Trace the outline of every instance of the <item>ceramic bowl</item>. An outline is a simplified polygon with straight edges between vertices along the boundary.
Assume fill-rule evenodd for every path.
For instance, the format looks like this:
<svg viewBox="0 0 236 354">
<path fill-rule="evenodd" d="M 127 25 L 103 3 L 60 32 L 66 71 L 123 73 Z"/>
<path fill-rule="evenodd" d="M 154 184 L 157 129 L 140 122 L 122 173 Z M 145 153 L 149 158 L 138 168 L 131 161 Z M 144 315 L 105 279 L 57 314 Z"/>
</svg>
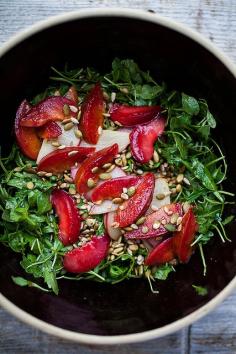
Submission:
<svg viewBox="0 0 236 354">
<path fill-rule="evenodd" d="M 0 51 L 0 85 L 2 89 L 0 97 L 1 117 L 0 139 L 3 152 L 7 152 L 13 141 L 12 129 L 15 111 L 21 100 L 36 94 L 48 86 L 48 80 L 51 66 L 62 68 L 67 61 L 71 67 L 93 66 L 102 71 L 108 71 L 114 57 L 133 58 L 145 70 L 149 70 L 158 82 L 165 81 L 169 88 L 183 91 L 191 95 L 207 98 L 211 110 L 218 120 L 218 127 L 215 134 L 222 145 L 228 161 L 228 175 L 227 188 L 231 191 L 235 191 L 236 172 L 235 164 L 236 148 L 235 140 L 236 132 L 235 112 L 236 70 L 228 58 L 199 34 L 173 21 L 151 13 L 134 10 L 120 9 L 91 9 L 71 13 L 49 19 L 36 25 L 16 36 L 4 45 Z M 0 269 L 0 304 L 15 316 L 29 324 L 51 334 L 79 342 L 98 344 L 117 344 L 142 341 L 166 335 L 178 330 L 200 318 L 211 310 L 225 298 L 236 286 L 236 228 L 234 223 L 227 228 L 228 235 L 233 240 L 224 244 L 216 236 L 213 243 L 204 248 L 208 267 L 207 275 L 203 277 L 202 262 L 197 251 L 187 265 L 178 266 L 176 273 L 172 273 L 166 281 L 158 281 L 159 295 L 152 294 L 145 280 L 131 280 L 113 286 L 105 284 L 85 281 L 77 283 L 66 281 L 59 282 L 61 290 L 58 297 L 35 289 L 18 287 L 11 281 L 11 276 L 25 276 L 19 265 L 19 256 L 1 246 Z M 208 287 L 208 295 L 204 297 L 198 296 L 192 287 L 192 283 Z"/>
</svg>

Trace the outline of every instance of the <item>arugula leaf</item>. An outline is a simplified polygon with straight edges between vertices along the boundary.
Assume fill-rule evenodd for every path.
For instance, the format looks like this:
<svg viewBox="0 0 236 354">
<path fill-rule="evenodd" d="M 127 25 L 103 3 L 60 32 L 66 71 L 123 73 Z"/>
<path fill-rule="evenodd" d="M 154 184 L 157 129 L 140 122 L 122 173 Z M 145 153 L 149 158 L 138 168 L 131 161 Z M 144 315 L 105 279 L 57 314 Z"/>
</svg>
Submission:
<svg viewBox="0 0 236 354">
<path fill-rule="evenodd" d="M 197 100 L 193 97 L 187 95 L 183 93 L 182 94 L 182 102 L 183 110 L 187 113 L 191 115 L 197 115 L 199 112 L 199 105 Z"/>
<path fill-rule="evenodd" d="M 174 271 L 175 271 L 174 267 L 172 265 L 166 264 L 165 265 L 159 266 L 155 272 L 153 276 L 154 276 L 154 278 L 161 280 L 165 280 L 167 279 L 169 274 Z"/>
<path fill-rule="evenodd" d="M 201 296 L 206 296 L 208 293 L 208 291 L 206 287 L 196 286 L 197 285 L 192 285 L 192 286 L 195 290 L 198 295 Z"/>
</svg>

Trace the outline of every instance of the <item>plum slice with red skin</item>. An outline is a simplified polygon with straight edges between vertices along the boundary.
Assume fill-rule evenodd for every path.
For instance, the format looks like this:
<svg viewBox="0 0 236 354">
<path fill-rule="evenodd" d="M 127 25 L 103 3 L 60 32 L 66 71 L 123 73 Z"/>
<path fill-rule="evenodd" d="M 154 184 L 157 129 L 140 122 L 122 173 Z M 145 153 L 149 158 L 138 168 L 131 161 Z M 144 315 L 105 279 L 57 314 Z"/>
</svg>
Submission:
<svg viewBox="0 0 236 354">
<path fill-rule="evenodd" d="M 165 127 L 165 120 L 162 116 L 158 116 L 160 117 L 154 119 L 148 123 L 135 127 L 132 131 L 130 135 L 130 142 L 131 152 L 136 161 L 144 164 L 148 162 L 152 158 L 154 150 L 154 143 L 163 132 Z"/>
<path fill-rule="evenodd" d="M 62 190 L 56 189 L 52 191 L 51 197 L 51 201 L 54 208 L 59 218 L 59 231 L 58 238 L 65 246 L 70 245 L 77 242 L 80 231 L 81 223 L 81 218 L 79 214 L 75 203 L 71 196 L 66 192 Z"/>
<path fill-rule="evenodd" d="M 70 106 L 74 106 L 74 102 L 69 99 L 65 97 L 59 96 L 51 96 L 46 98 L 31 108 L 22 118 L 20 122 L 21 126 L 30 127 L 37 127 L 45 125 L 48 121 L 61 121 L 65 119 L 65 118 L 76 117 L 77 113 L 70 110 L 68 106 L 68 114 L 64 107 L 65 105 Z"/>
<path fill-rule="evenodd" d="M 81 115 L 79 127 L 83 135 L 84 140 L 88 143 L 93 144 L 97 144 L 101 132 L 98 130 L 102 130 L 103 123 L 104 117 L 103 118 L 104 106 L 103 95 L 101 85 L 100 83 L 97 83 L 88 94 L 83 103 L 81 107 Z"/>
<path fill-rule="evenodd" d="M 145 222 L 141 225 L 140 225 L 138 229 L 130 232 L 125 233 L 125 237 L 129 239 L 146 239 L 155 237 L 163 235 L 169 232 L 168 231 L 161 223 L 163 219 L 164 221 L 165 219 L 165 224 L 169 224 L 172 214 L 176 214 L 180 216 L 182 215 L 182 209 L 181 204 L 177 203 L 176 204 L 172 203 L 174 204 L 167 205 L 160 208 L 156 211 L 146 216 L 146 218 Z M 154 223 L 155 224 L 159 224 L 159 227 L 157 229 L 153 228 Z M 166 210 L 170 211 L 171 215 L 168 215 L 165 211 Z M 145 230 L 145 232 L 142 231 Z"/>
<path fill-rule="evenodd" d="M 142 215 L 146 212 L 151 202 L 153 194 L 155 183 L 155 179 L 154 174 L 148 173 L 141 178 L 137 186 L 136 185 L 136 190 L 135 194 L 123 203 L 121 205 L 117 210 L 115 217 L 115 222 L 119 223 L 119 227 L 125 227 L 133 223 Z"/>
<path fill-rule="evenodd" d="M 82 246 L 74 249 L 70 251 L 65 254 L 63 263 L 64 267 L 68 272 L 75 273 L 80 273 L 87 272 L 93 269 L 100 264 L 102 260 L 106 257 L 109 249 L 110 239 L 108 235 L 105 234 L 101 236 L 92 236 L 91 240 Z"/>
<path fill-rule="evenodd" d="M 130 106 L 119 104 L 113 104 L 109 111 L 111 119 L 115 122 L 117 122 L 123 126 L 127 126 L 128 127 L 146 123 L 153 119 L 159 114 L 161 109 L 160 106 Z"/>
<path fill-rule="evenodd" d="M 23 99 L 23 101 L 20 105 L 16 113 L 15 123 L 14 126 L 17 143 L 24 155 L 33 160 L 36 160 L 41 147 L 41 141 L 36 132 L 36 128 L 30 128 L 22 127 L 20 124 L 23 116 L 25 116 L 29 111 L 31 107 L 27 101 Z"/>
<path fill-rule="evenodd" d="M 76 174 L 75 179 L 75 184 L 77 192 L 81 194 L 84 194 L 90 190 L 90 189 L 87 184 L 89 178 L 90 179 L 91 178 L 94 182 L 98 181 L 99 177 L 99 172 L 95 173 L 92 172 L 93 168 L 97 166 L 99 170 L 104 164 L 111 162 L 117 154 L 118 152 L 118 146 L 117 144 L 113 144 L 112 146 L 105 148 L 101 150 L 97 151 L 87 158 L 80 166 Z"/>
<path fill-rule="evenodd" d="M 47 123 L 46 124 L 39 128 L 37 130 L 39 137 L 43 139 L 54 139 L 61 135 L 62 134 L 62 130 L 61 128 L 56 122 L 52 121 Z"/>
<path fill-rule="evenodd" d="M 198 225 L 196 219 L 196 218 L 193 212 L 193 208 L 191 207 L 185 214 L 183 217 L 182 222 L 182 226 L 181 231 L 176 231 L 173 237 L 173 242 L 175 253 L 177 254 L 178 258 L 181 263 L 187 263 L 189 260 L 194 250 L 194 248 L 190 245 L 193 243 L 195 235 L 198 229 Z"/>
<path fill-rule="evenodd" d="M 107 199 L 111 199 L 119 197 L 123 191 L 123 188 L 128 188 L 132 186 L 136 186 L 141 178 L 134 176 L 124 176 L 126 177 L 121 177 L 112 179 L 104 182 L 98 186 L 93 189 L 91 195 L 91 201 L 94 202 L 102 201 Z"/>
<path fill-rule="evenodd" d="M 38 167 L 38 171 L 43 171 L 55 173 L 62 173 L 67 170 L 71 169 L 71 167 L 75 165 L 76 161 L 77 162 L 81 163 L 83 161 L 90 155 L 94 152 L 95 148 L 81 147 L 77 146 L 79 147 L 67 147 L 53 151 L 40 160 Z"/>
<path fill-rule="evenodd" d="M 164 264 L 169 262 L 175 258 L 175 253 L 173 247 L 173 237 L 170 237 L 159 244 L 152 250 L 150 252 L 145 260 L 145 265 L 151 266 L 154 265 L 159 265 Z"/>
</svg>

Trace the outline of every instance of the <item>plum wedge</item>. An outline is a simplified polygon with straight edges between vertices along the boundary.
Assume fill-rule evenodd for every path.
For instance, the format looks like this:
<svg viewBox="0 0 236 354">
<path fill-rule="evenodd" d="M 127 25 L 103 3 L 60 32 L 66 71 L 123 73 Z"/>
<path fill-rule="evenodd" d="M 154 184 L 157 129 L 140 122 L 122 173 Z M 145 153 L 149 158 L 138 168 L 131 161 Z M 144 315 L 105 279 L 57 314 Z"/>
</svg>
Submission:
<svg viewBox="0 0 236 354">
<path fill-rule="evenodd" d="M 118 122 L 120 125 L 129 127 L 141 124 L 148 122 L 156 117 L 160 112 L 160 106 L 129 106 L 118 104 L 113 104 L 109 111 L 111 118 L 114 122 Z"/>
<path fill-rule="evenodd" d="M 75 273 L 80 273 L 87 272 L 91 270 L 97 266 L 106 256 L 108 252 L 110 240 L 109 236 L 105 234 L 101 236 L 92 236 L 91 240 L 85 244 L 81 247 L 76 248 L 70 251 L 65 254 L 63 264 L 64 262 L 64 267 L 68 272 Z"/>
<path fill-rule="evenodd" d="M 117 153 L 118 153 L 118 146 L 117 144 L 113 144 L 113 145 L 107 148 L 98 151 L 94 153 L 83 162 L 80 166 L 76 174 L 75 179 L 75 184 L 77 192 L 81 194 L 84 194 L 90 190 L 90 188 L 88 185 L 88 180 L 92 181 L 95 185 L 99 178 L 99 170 L 101 174 L 101 168 L 103 165 L 112 161 Z M 95 168 L 99 169 L 98 170 L 95 174 L 92 170 Z"/>
<path fill-rule="evenodd" d="M 82 105 L 81 110 L 80 129 L 83 134 L 83 137 L 86 142 L 92 144 L 96 144 L 102 131 L 103 121 L 104 104 L 103 97 L 102 89 L 100 83 L 97 83 L 91 91 L 90 91 Z"/>
<path fill-rule="evenodd" d="M 155 183 L 155 178 L 152 173 L 148 173 L 141 178 L 140 177 L 140 181 L 136 188 L 135 194 L 119 206 L 119 207 L 115 216 L 115 220 L 121 228 L 132 224 L 141 216 L 146 212 L 151 202 L 153 194 Z"/>
<path fill-rule="evenodd" d="M 53 207 L 54 207 L 59 218 L 59 232 L 58 237 L 64 246 L 70 245 L 77 242 L 80 231 L 81 223 L 81 219 L 74 201 L 70 195 L 66 192 L 62 190 L 55 189 L 51 195 L 51 200 Z"/>
<path fill-rule="evenodd" d="M 171 224 L 171 218 L 174 219 L 173 215 L 175 215 L 175 223 L 178 217 L 182 215 L 182 209 L 181 204 L 175 203 L 177 204 L 173 204 L 167 205 L 162 207 L 158 210 L 146 216 L 145 222 L 141 225 L 140 225 L 138 229 L 130 232 L 125 233 L 125 237 L 129 239 L 146 239 L 163 235 L 168 233 L 168 229 L 167 225 Z"/>
<path fill-rule="evenodd" d="M 150 252 L 147 257 L 145 261 L 145 265 L 151 266 L 154 265 L 160 265 L 169 262 L 175 258 L 175 253 L 173 247 L 173 237 L 170 237 L 159 244 L 152 250 Z"/>
<path fill-rule="evenodd" d="M 182 224 L 182 229 L 174 234 L 173 241 L 174 248 L 176 255 L 177 253 L 178 258 L 181 263 L 187 263 L 189 260 L 192 254 L 194 249 L 191 245 L 193 243 L 195 235 L 198 229 L 198 225 L 192 208 L 190 208 L 185 214 L 183 217 Z"/>
<path fill-rule="evenodd" d="M 77 113 L 74 111 L 78 110 L 73 101 L 65 97 L 57 96 L 52 96 L 45 99 L 34 106 L 23 116 L 20 122 L 21 126 L 30 127 L 37 127 L 45 125 L 48 121 L 61 121 L 72 116 L 72 117 L 76 117 Z"/>
<path fill-rule="evenodd" d="M 124 176 L 126 177 L 121 177 L 109 180 L 104 182 L 100 185 L 94 188 L 91 194 L 91 201 L 95 203 L 99 201 L 103 201 L 103 200 L 116 198 L 120 197 L 123 191 L 123 188 L 128 188 L 137 185 L 140 179 L 139 177 L 133 176 Z"/>
<path fill-rule="evenodd" d="M 94 152 L 94 148 L 78 147 L 66 147 L 63 149 L 59 149 L 52 152 L 47 155 L 42 159 L 40 161 L 38 168 L 39 171 L 43 171 L 55 173 L 62 173 L 67 170 L 71 169 L 71 167 L 75 165 L 76 161 L 77 162 L 81 163 L 83 161 L 90 155 Z"/>
<path fill-rule="evenodd" d="M 36 160 L 42 144 L 36 132 L 35 128 L 29 128 L 23 127 L 19 124 L 21 124 L 22 117 L 25 116 L 30 109 L 31 107 L 25 99 L 20 105 L 16 113 L 15 124 L 14 126 L 17 142 L 20 148 L 24 155 L 33 160 Z"/>
<path fill-rule="evenodd" d="M 140 125 L 134 128 L 130 135 L 130 145 L 132 154 L 136 161 L 144 164 L 148 162 L 152 158 L 154 150 L 154 143 L 163 132 L 165 127 L 165 120 L 161 115 L 159 117 L 153 120 L 146 124 Z"/>
<path fill-rule="evenodd" d="M 52 121 L 47 123 L 43 126 L 39 128 L 38 129 L 38 135 L 43 139 L 54 139 L 58 137 L 62 134 L 62 130 L 60 126 L 55 122 Z"/>
</svg>

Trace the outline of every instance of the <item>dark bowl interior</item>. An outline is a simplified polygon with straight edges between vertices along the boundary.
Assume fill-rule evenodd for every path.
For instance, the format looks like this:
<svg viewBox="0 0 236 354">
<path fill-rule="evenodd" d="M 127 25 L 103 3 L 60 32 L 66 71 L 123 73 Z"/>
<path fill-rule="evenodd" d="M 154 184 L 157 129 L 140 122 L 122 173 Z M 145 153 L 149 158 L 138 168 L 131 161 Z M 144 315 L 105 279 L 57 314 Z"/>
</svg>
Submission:
<svg viewBox="0 0 236 354">
<path fill-rule="evenodd" d="M 7 152 L 13 141 L 12 128 L 16 108 L 23 98 L 31 97 L 47 87 L 51 66 L 62 68 L 67 61 L 73 68 L 91 65 L 102 71 L 108 71 L 114 57 L 133 58 L 143 69 L 149 69 L 157 81 L 166 81 L 168 86 L 208 100 L 210 108 L 217 118 L 219 123 L 215 133 L 223 146 L 229 165 L 227 189 L 235 191 L 236 171 L 234 160 L 236 153 L 236 125 L 235 121 L 236 101 L 234 94 L 236 90 L 236 80 L 226 67 L 212 54 L 200 45 L 182 34 L 151 22 L 130 18 L 97 16 L 99 17 L 82 19 L 60 24 L 37 33 L 26 39 L 7 52 L 0 60 L 0 85 L 2 89 L 0 97 L 1 121 L 0 139 L 3 153 Z M 236 274 L 236 229 L 234 223 L 227 230 L 232 242 L 223 244 L 217 237 L 214 242 L 205 248 L 208 269 L 207 276 L 203 277 L 201 259 L 197 251 L 187 266 L 179 266 L 176 273 L 171 274 L 168 280 L 156 284 L 160 291 L 159 295 L 152 294 L 146 281 L 129 281 L 113 286 L 90 282 L 80 282 L 60 281 L 61 292 L 58 297 L 33 289 L 17 287 L 11 280 L 11 275 L 25 275 L 19 266 L 19 256 L 1 246 L 0 269 L 0 291 L 17 306 L 38 318 L 62 328 L 89 334 L 112 335 L 133 333 L 161 327 L 185 316 L 203 305 L 223 289 Z M 206 297 L 197 296 L 191 284 L 207 286 L 209 291 Z"/>
</svg>

